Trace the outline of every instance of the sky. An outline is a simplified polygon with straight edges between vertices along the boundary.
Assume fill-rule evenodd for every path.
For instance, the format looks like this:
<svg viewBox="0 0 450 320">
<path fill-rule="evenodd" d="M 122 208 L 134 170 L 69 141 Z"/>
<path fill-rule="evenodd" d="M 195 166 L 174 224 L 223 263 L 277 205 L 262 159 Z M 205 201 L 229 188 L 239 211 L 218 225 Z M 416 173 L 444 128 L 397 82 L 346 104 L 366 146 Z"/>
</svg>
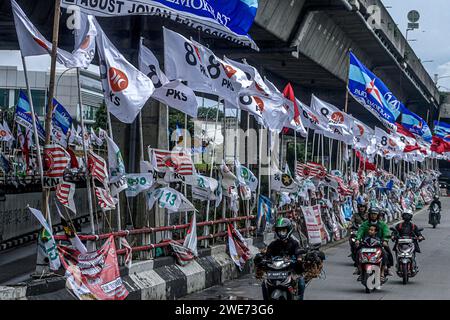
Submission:
<svg viewBox="0 0 450 320">
<path fill-rule="evenodd" d="M 449 76 L 438 80 L 438 84 L 442 91 L 450 91 L 450 2 L 449 0 L 382 0 L 383 4 L 388 7 L 388 10 L 402 32 L 405 36 L 408 21 L 407 14 L 410 10 L 416 10 L 420 12 L 419 29 L 408 32 L 408 39 L 417 39 L 417 41 L 409 41 L 410 46 L 413 48 L 417 56 L 423 61 L 433 60 L 433 62 L 423 62 L 424 66 L 433 79 L 436 73 L 440 76 Z"/>
</svg>

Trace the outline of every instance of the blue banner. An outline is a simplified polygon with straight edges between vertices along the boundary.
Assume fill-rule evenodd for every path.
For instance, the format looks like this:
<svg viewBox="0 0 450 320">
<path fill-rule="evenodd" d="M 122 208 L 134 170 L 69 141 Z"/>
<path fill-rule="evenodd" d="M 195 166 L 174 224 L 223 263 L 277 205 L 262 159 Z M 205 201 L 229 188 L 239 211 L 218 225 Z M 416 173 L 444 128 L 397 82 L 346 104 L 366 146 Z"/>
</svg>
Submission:
<svg viewBox="0 0 450 320">
<path fill-rule="evenodd" d="M 152 15 L 170 19 L 174 21 L 193 28 L 205 33 L 210 34 L 244 45 L 249 45 L 256 49 L 258 48 L 248 34 L 256 16 L 258 5 L 257 0 L 147 0 L 98 1 L 74 0 L 62 0 L 61 5 L 66 8 L 72 5 L 77 5 L 85 13 L 97 16 L 147 15 Z"/>
<path fill-rule="evenodd" d="M 272 216 L 272 204 L 269 198 L 266 197 L 260 194 L 258 202 L 257 219 L 256 217 L 257 225 L 257 229 L 259 229 L 264 218 L 266 224 L 271 222 Z"/>
<path fill-rule="evenodd" d="M 19 124 L 30 130 L 33 130 L 33 123 L 31 109 L 29 101 L 26 95 L 20 89 L 19 94 L 19 99 L 16 108 L 15 117 L 15 121 Z M 37 115 L 35 115 L 36 120 L 36 124 L 39 138 L 45 141 L 45 131 L 38 119 Z"/>
<path fill-rule="evenodd" d="M 66 136 L 68 132 L 68 131 L 71 127 L 73 121 L 71 116 L 64 107 L 64 106 L 59 103 L 56 99 L 53 99 L 53 104 L 54 106 L 52 122 L 53 126 L 58 127 Z"/>
<path fill-rule="evenodd" d="M 407 129 L 412 133 L 421 137 L 427 142 L 431 142 L 432 138 L 432 134 L 430 129 L 426 121 L 405 107 L 403 107 L 402 112 L 400 119 L 400 123 Z"/>
<path fill-rule="evenodd" d="M 394 131 L 396 131 L 396 127 L 395 122 L 405 107 L 403 105 L 393 94 L 380 79 L 358 60 L 354 54 L 350 52 L 350 59 L 349 78 L 348 89 L 350 94 L 361 104 L 379 119 L 385 126 Z"/>
</svg>

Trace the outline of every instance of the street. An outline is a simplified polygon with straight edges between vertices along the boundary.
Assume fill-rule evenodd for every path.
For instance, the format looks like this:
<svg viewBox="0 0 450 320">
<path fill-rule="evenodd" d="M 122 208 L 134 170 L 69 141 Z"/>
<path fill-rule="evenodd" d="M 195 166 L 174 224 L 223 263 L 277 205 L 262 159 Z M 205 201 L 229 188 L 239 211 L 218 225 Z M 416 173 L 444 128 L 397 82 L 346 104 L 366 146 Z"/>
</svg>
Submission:
<svg viewBox="0 0 450 320">
<path fill-rule="evenodd" d="M 356 281 L 356 276 L 352 274 L 354 269 L 351 259 L 348 257 L 349 247 L 347 242 L 325 250 L 326 256 L 323 279 L 314 279 L 306 289 L 305 300 L 380 300 L 384 299 L 397 300 L 423 299 L 432 300 L 450 299 L 450 289 L 448 285 L 450 278 L 449 268 L 450 264 L 450 252 L 449 248 L 450 238 L 450 220 L 446 214 L 450 205 L 450 198 L 441 198 L 443 209 L 441 223 L 435 230 L 428 223 L 428 210 L 423 210 L 413 218 L 413 222 L 424 229 L 422 233 L 426 239 L 420 243 L 421 253 L 417 255 L 417 261 L 420 271 L 405 287 L 395 273 L 381 289 L 370 294 L 366 294 L 362 285 Z M 252 300 L 256 299 L 261 300 L 260 281 L 254 278 L 254 275 L 248 275 L 235 281 L 230 281 L 221 286 L 216 286 L 198 293 L 187 296 L 183 299 L 202 300 L 223 299 Z"/>
</svg>

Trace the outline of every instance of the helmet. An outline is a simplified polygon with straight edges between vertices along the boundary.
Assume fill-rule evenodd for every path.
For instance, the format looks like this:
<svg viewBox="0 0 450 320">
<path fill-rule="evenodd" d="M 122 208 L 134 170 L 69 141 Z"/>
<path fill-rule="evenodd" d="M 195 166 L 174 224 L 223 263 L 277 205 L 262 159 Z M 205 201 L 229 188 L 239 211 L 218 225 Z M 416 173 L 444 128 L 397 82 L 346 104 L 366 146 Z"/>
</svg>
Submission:
<svg viewBox="0 0 450 320">
<path fill-rule="evenodd" d="M 374 223 L 378 221 L 378 217 L 379 218 L 381 213 L 379 208 L 375 207 L 371 207 L 369 210 L 368 214 L 369 216 L 369 221 L 370 223 Z M 370 216 L 372 215 L 375 214 L 377 215 L 377 219 L 375 221 L 371 221 Z"/>
<path fill-rule="evenodd" d="M 291 235 L 293 231 L 293 229 L 291 221 L 287 218 L 279 218 L 276 223 L 275 228 L 275 232 L 278 237 L 280 240 L 284 240 L 288 239 Z"/>
<path fill-rule="evenodd" d="M 412 221 L 411 220 L 413 216 L 412 212 L 410 211 L 412 210 L 405 210 L 402 214 L 402 219 L 406 222 Z"/>
<path fill-rule="evenodd" d="M 434 195 L 434 200 L 439 200 L 439 196 L 438 195 Z"/>
</svg>

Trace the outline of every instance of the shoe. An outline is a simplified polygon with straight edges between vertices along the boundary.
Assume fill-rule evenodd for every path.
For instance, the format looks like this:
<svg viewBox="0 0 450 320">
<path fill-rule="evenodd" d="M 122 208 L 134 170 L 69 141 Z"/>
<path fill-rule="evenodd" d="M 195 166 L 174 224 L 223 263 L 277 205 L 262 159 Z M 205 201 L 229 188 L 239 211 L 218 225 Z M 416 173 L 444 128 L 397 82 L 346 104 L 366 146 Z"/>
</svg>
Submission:
<svg viewBox="0 0 450 320">
<path fill-rule="evenodd" d="M 386 281 L 386 277 L 384 276 L 380 276 L 381 285 L 382 283 L 383 285 Z"/>
<path fill-rule="evenodd" d="M 353 273 L 355 275 L 360 274 L 358 267 L 357 269 L 356 267 Z"/>
<path fill-rule="evenodd" d="M 361 281 L 362 279 L 361 275 L 360 274 L 357 278 L 357 281 Z"/>
</svg>

